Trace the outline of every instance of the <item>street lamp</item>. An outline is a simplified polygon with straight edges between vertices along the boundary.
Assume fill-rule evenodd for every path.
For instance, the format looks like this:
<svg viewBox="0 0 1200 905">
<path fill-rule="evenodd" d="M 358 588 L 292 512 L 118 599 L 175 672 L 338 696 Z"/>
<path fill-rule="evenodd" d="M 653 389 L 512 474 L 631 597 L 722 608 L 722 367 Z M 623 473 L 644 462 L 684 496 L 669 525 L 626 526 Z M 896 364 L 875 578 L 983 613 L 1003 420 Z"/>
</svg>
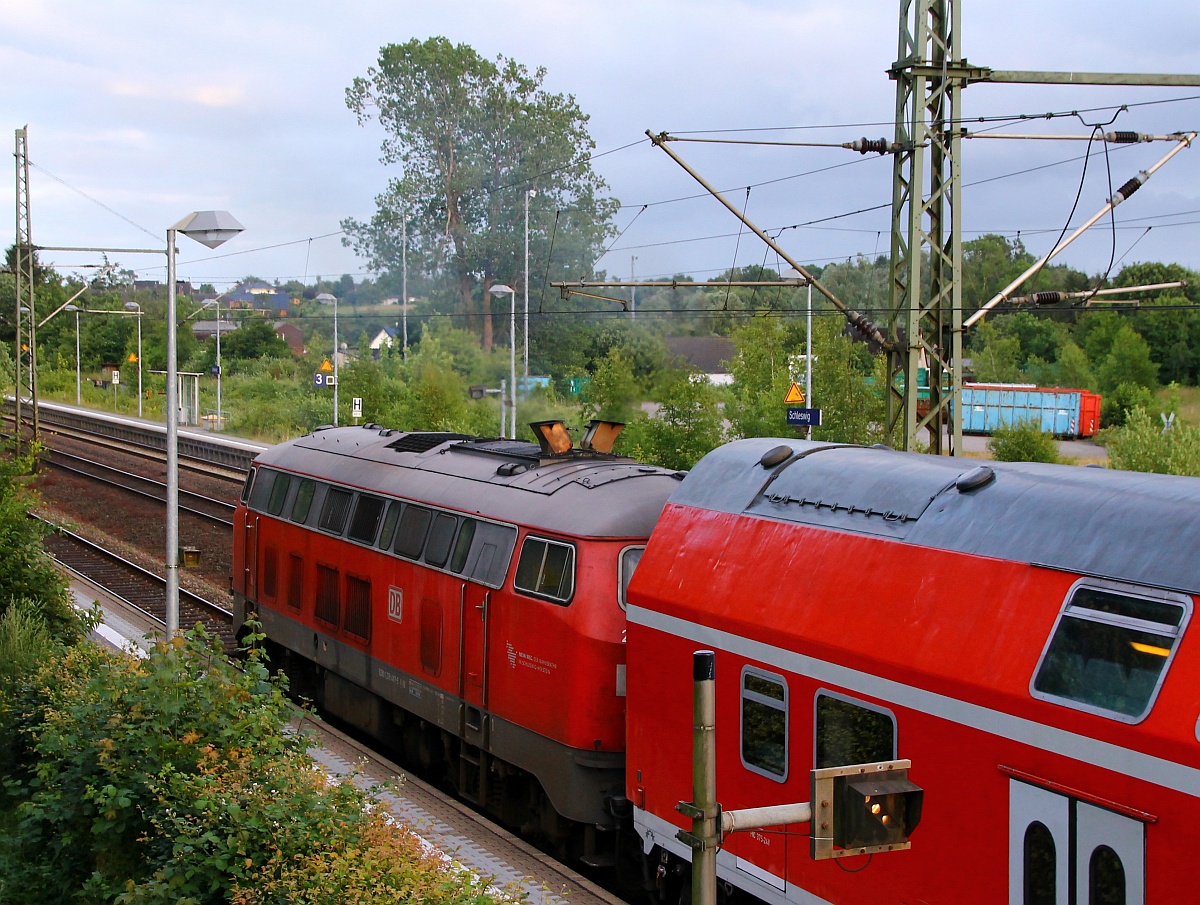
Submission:
<svg viewBox="0 0 1200 905">
<path fill-rule="evenodd" d="M 75 328 L 76 388 L 76 405 L 81 407 L 81 378 L 80 355 L 80 333 L 79 308 L 71 303 L 64 306 L 63 310 L 74 312 L 75 316 Z"/>
<path fill-rule="evenodd" d="M 167 388 L 166 412 L 167 434 L 167 515 L 166 538 L 166 632 L 168 641 L 177 633 L 179 620 L 179 581 L 178 564 L 179 522 L 178 503 L 179 497 L 178 454 L 178 375 L 176 323 L 177 290 L 176 281 L 176 235 L 181 233 L 210 248 L 216 248 L 243 230 L 241 224 L 227 211 L 192 212 L 167 230 Z"/>
<path fill-rule="evenodd" d="M 333 295 L 334 301 L 333 332 L 333 378 L 334 382 L 333 389 L 333 426 L 338 427 L 338 354 L 339 350 L 338 335 L 338 299 Z"/>
<path fill-rule="evenodd" d="M 142 308 L 138 302 L 129 301 L 124 304 L 125 310 L 136 311 L 137 322 L 138 374 L 138 417 L 143 418 L 143 396 L 142 371 L 143 367 L 142 360 L 143 355 L 142 342 Z"/>
<path fill-rule="evenodd" d="M 524 343 L 523 356 L 524 374 L 527 393 L 528 391 L 529 365 L 529 204 L 530 198 L 536 195 L 536 191 L 532 189 L 525 190 L 524 205 Z"/>
<path fill-rule="evenodd" d="M 510 438 L 516 439 L 516 380 L 515 357 L 515 290 L 504 284 L 496 284 L 490 287 L 490 293 L 496 295 L 509 294 L 510 298 L 510 373 L 509 394 L 511 410 L 511 417 Z"/>
</svg>

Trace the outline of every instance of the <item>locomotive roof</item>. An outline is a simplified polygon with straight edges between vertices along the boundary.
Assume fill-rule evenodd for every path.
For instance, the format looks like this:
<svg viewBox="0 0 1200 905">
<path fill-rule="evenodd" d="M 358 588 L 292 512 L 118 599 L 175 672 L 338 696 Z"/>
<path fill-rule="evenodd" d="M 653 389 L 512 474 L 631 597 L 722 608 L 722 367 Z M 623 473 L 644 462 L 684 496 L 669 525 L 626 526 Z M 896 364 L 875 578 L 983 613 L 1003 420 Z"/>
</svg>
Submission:
<svg viewBox="0 0 1200 905">
<path fill-rule="evenodd" d="M 900 452 L 882 447 L 864 447 L 754 438 L 729 444 L 707 455 L 689 474 L 671 499 L 672 503 L 889 538 L 916 545 L 1028 563 L 1143 584 L 1200 593 L 1200 561 L 1194 551 L 1200 532 L 1200 479 L 1088 467 L 976 461 Z M 783 442 L 793 453 L 765 467 L 759 460 Z"/>
<path fill-rule="evenodd" d="M 255 459 L 257 464 L 275 467 L 354 487 L 562 533 L 616 537 L 648 536 L 670 494 L 678 487 L 681 474 L 622 457 L 580 450 L 544 458 L 538 445 L 515 440 L 471 437 L 455 433 L 403 432 L 367 425 L 360 427 L 325 428 L 271 448 Z"/>
</svg>

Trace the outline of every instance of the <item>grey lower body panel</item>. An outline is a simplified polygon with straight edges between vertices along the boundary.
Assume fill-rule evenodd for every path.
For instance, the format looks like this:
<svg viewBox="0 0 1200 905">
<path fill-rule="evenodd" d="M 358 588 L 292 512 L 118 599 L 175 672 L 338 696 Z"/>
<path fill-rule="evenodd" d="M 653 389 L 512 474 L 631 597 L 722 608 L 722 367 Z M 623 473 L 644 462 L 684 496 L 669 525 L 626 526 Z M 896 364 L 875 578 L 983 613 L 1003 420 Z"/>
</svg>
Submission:
<svg viewBox="0 0 1200 905">
<path fill-rule="evenodd" d="M 334 692 L 337 711 L 369 732 L 388 723 L 379 706 L 381 702 L 402 709 L 484 751 L 491 757 L 518 767 L 537 778 L 557 813 L 575 822 L 612 827 L 618 822 L 609 802 L 624 798 L 624 752 L 604 752 L 573 748 L 478 708 L 430 683 L 395 668 L 355 648 L 264 606 L 256 612 L 267 637 L 345 681 L 326 686 Z M 478 720 L 464 718 L 469 708 L 480 716 Z M 364 690 L 374 697 L 356 695 L 356 689 Z"/>
</svg>

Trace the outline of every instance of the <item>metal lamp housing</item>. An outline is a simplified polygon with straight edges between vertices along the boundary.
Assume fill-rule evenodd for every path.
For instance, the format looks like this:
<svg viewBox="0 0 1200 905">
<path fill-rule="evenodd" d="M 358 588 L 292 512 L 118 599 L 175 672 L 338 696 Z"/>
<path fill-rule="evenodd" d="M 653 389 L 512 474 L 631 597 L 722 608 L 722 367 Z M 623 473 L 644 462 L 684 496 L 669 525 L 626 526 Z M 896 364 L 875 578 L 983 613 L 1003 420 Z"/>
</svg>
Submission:
<svg viewBox="0 0 1200 905">
<path fill-rule="evenodd" d="M 894 845 L 906 842 L 920 820 L 924 791 L 907 779 L 907 770 L 893 770 L 876 775 L 838 777 L 834 782 L 834 817 L 833 838 L 835 846 L 845 849 Z"/>
<path fill-rule="evenodd" d="M 245 229 L 242 224 L 227 211 L 201 211 L 189 214 L 170 228 L 213 250 Z"/>
</svg>

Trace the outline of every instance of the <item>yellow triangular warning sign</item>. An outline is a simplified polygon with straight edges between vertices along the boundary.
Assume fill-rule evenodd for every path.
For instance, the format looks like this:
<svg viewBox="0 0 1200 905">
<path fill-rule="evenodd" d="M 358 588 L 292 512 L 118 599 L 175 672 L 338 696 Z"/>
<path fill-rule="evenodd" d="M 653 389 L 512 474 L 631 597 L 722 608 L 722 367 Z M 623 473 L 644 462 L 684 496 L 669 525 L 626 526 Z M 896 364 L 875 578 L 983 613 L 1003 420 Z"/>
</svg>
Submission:
<svg viewBox="0 0 1200 905">
<path fill-rule="evenodd" d="M 318 371 L 325 373 L 330 373 L 333 371 L 333 367 L 328 358 L 326 358 L 319 367 Z"/>
<path fill-rule="evenodd" d="M 784 400 L 785 404 L 803 404 L 806 400 L 803 392 L 795 382 L 792 382 Z"/>
</svg>

